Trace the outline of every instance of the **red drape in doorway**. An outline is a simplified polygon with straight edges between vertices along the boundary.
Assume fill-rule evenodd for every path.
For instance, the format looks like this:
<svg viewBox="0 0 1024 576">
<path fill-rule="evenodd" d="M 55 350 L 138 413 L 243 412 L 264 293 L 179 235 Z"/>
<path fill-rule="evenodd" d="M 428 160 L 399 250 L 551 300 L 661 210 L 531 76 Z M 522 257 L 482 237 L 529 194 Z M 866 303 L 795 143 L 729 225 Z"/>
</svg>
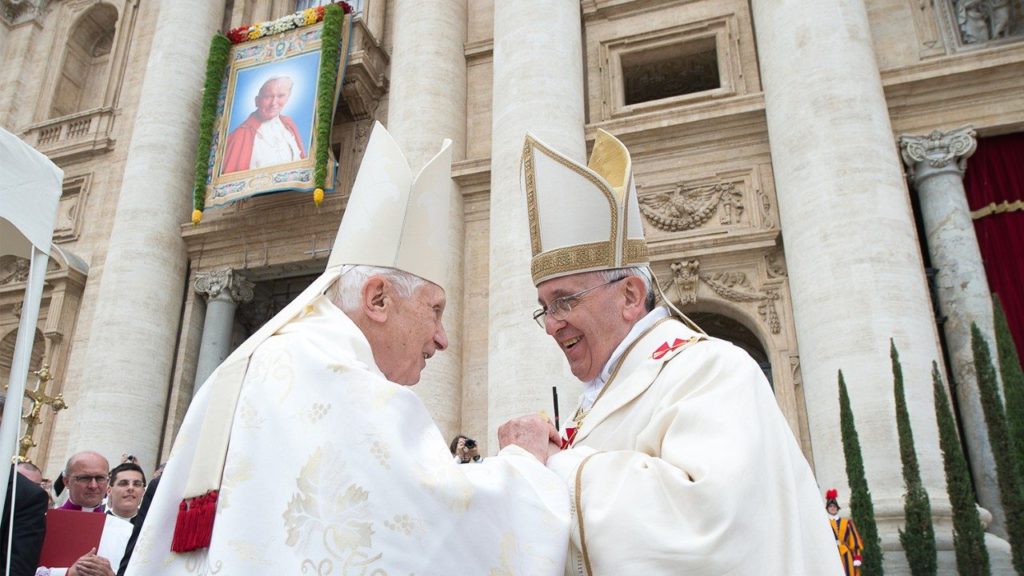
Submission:
<svg viewBox="0 0 1024 576">
<path fill-rule="evenodd" d="M 1017 347 L 1018 356 L 1024 361 L 1024 132 L 979 139 L 976 153 L 968 160 L 964 183 L 985 268 L 990 290 L 999 296 Z"/>
</svg>

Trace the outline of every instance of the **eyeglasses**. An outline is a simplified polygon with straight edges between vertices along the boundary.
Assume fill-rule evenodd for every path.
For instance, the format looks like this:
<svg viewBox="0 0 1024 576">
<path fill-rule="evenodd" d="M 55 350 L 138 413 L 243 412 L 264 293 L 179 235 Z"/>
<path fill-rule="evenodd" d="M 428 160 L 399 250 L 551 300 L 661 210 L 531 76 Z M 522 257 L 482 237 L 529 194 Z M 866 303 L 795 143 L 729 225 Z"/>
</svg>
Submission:
<svg viewBox="0 0 1024 576">
<path fill-rule="evenodd" d="M 106 475 L 77 475 L 72 478 L 77 483 L 83 485 L 88 485 L 94 482 L 99 485 L 103 485 L 107 484 L 109 479 Z"/>
<path fill-rule="evenodd" d="M 553 320 L 560 321 L 565 320 L 573 308 L 577 306 L 585 295 L 599 288 L 616 283 L 624 279 L 629 276 L 623 276 L 579 292 L 558 298 L 553 301 L 547 306 L 539 309 L 534 312 L 532 316 L 534 320 L 542 329 L 546 328 L 546 316 L 550 316 Z"/>
<path fill-rule="evenodd" d="M 133 486 L 137 488 L 145 488 L 145 482 L 138 480 L 130 481 L 132 480 L 123 479 L 116 482 L 115 486 L 119 488 L 126 488 L 130 486 Z"/>
</svg>

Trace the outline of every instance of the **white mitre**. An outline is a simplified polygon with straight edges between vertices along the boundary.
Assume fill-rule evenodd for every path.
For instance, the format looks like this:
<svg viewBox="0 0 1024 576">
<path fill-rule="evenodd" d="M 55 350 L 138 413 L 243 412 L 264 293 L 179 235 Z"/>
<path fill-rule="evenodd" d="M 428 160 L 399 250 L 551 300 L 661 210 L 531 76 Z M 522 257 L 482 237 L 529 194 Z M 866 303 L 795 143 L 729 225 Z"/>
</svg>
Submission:
<svg viewBox="0 0 1024 576">
<path fill-rule="evenodd" d="M 399 269 L 413 274 L 447 289 L 448 260 L 445 256 L 452 227 L 448 223 L 450 204 L 456 187 L 450 176 L 451 156 L 451 140 L 445 139 L 440 150 L 420 171 L 414 179 L 405 157 L 386 129 L 376 122 L 340 226 L 327 268 L 344 264 L 381 266 Z"/>
<path fill-rule="evenodd" d="M 451 154 L 450 140 L 445 139 L 439 152 L 413 177 L 407 161 L 395 141 L 380 123 L 375 123 L 354 184 L 325 272 L 288 305 L 251 336 L 225 360 L 203 386 L 211 396 L 200 433 L 202 439 L 193 457 L 185 493 L 186 500 L 197 499 L 197 509 L 203 506 L 216 507 L 216 492 L 220 487 L 235 409 L 250 356 L 260 344 L 302 313 L 306 307 L 333 285 L 346 265 L 368 265 L 394 268 L 408 272 L 445 288 L 447 283 L 447 253 L 452 227 L 449 222 L 450 204 L 455 185 L 450 176 Z"/>
<path fill-rule="evenodd" d="M 584 166 L 555 151 L 529 134 L 525 138 L 522 163 L 527 196 L 532 255 L 531 270 L 534 284 L 538 285 L 546 280 L 577 273 L 634 266 L 649 267 L 648 254 L 631 166 L 630 153 L 620 141 L 603 130 L 598 130 L 589 164 Z"/>
</svg>

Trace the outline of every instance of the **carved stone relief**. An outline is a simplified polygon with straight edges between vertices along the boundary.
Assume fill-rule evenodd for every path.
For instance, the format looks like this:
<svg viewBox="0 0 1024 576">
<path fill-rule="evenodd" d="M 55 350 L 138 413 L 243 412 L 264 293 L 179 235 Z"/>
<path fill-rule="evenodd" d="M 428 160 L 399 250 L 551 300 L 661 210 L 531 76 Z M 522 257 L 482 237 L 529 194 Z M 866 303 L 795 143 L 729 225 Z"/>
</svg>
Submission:
<svg viewBox="0 0 1024 576">
<path fill-rule="evenodd" d="M 1017 37 L 1024 37 L 1024 7 L 1012 0 L 949 0 L 962 43 L 966 45 L 975 45 Z"/>
<path fill-rule="evenodd" d="M 680 303 L 684 305 L 697 302 L 697 289 L 701 281 L 716 294 L 723 299 L 740 304 L 757 304 L 757 312 L 772 334 L 779 334 L 781 330 L 781 323 L 775 302 L 781 299 L 776 286 L 755 286 L 746 272 L 736 271 L 704 272 L 700 270 L 699 260 L 676 261 L 670 267 L 673 274 L 673 280 Z"/>
<path fill-rule="evenodd" d="M 28 259 L 12 255 L 0 256 L 0 286 L 26 281 L 30 270 L 31 261 Z M 47 261 L 47 272 L 51 272 L 59 269 L 59 265 L 52 258 Z"/>
<path fill-rule="evenodd" d="M 968 158 L 973 154 L 977 147 L 976 131 L 968 126 L 945 132 L 934 130 L 927 136 L 902 135 L 899 140 L 902 158 L 907 168 L 907 174 L 912 181 L 921 176 L 918 172 L 926 173 L 928 168 L 935 169 L 944 168 L 954 161 L 962 174 L 965 170 Z"/>
<path fill-rule="evenodd" d="M 209 300 L 224 296 L 237 303 L 251 301 L 254 295 L 254 284 L 236 271 L 229 269 L 197 274 L 193 288 L 199 293 L 204 295 Z"/>
<path fill-rule="evenodd" d="M 656 227 L 664 231 L 674 232 L 697 229 L 710 220 L 714 214 L 718 211 L 720 224 L 727 225 L 739 223 L 744 210 L 743 195 L 734 182 L 688 187 L 678 183 L 670 192 L 642 195 L 639 199 L 640 210 L 647 220 Z"/>
<path fill-rule="evenodd" d="M 0 0 L 0 16 L 6 21 L 13 24 L 33 18 L 44 10 L 46 5 L 46 0 Z"/>
<path fill-rule="evenodd" d="M 28 277 L 30 266 L 30 260 L 11 255 L 0 256 L 0 285 L 4 285 L 13 283 L 26 281 Z"/>
</svg>

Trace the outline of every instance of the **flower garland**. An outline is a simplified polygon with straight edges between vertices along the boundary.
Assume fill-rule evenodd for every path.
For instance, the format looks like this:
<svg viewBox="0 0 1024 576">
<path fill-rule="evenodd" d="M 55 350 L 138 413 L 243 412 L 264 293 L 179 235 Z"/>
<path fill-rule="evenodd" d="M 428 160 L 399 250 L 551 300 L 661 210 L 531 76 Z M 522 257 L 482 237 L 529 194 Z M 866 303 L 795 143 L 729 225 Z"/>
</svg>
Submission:
<svg viewBox="0 0 1024 576">
<path fill-rule="evenodd" d="M 275 20 L 232 29 L 226 35 L 216 34 L 212 40 L 210 56 L 207 63 L 207 76 L 204 91 L 200 127 L 200 141 L 197 153 L 195 182 L 193 190 L 193 210 L 191 218 L 193 226 L 200 223 L 205 205 L 206 181 L 209 167 L 208 162 L 217 97 L 222 87 L 224 69 L 227 65 L 229 44 L 235 44 L 322 22 L 329 15 L 321 41 L 321 49 L 323 61 L 319 78 L 320 94 L 318 101 L 318 122 L 315 128 L 320 142 L 328 142 L 334 107 L 333 94 L 337 79 L 338 55 L 337 43 L 341 38 L 340 26 L 345 15 L 352 14 L 352 7 L 344 1 L 336 1 L 324 6 L 303 10 Z M 315 160 L 314 171 L 314 203 L 318 208 L 324 197 L 323 187 L 326 179 L 327 146 L 319 146 Z"/>
<path fill-rule="evenodd" d="M 270 21 L 235 28 L 229 31 L 226 35 L 233 45 L 247 41 L 255 40 L 263 37 L 281 33 L 293 29 L 318 23 L 323 20 L 325 13 L 325 5 L 298 11 L 292 14 Z M 330 3 L 340 7 L 346 15 L 352 12 L 352 7 L 344 1 Z"/>
</svg>

